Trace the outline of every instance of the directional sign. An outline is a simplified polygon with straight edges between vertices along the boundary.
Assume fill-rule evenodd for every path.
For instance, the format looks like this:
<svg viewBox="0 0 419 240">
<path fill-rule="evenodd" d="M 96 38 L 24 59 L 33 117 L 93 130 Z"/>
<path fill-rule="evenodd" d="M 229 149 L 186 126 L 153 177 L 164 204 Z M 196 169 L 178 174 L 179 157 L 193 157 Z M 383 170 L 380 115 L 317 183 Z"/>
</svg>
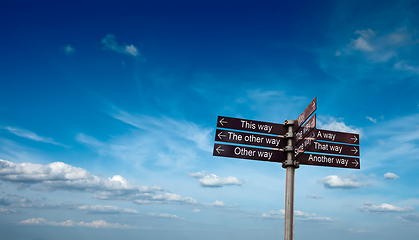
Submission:
<svg viewBox="0 0 419 240">
<path fill-rule="evenodd" d="M 315 128 L 316 128 L 316 114 L 314 114 L 306 123 L 303 127 L 299 128 L 294 134 L 293 141 L 293 145 L 295 145 L 300 141 Z"/>
<path fill-rule="evenodd" d="M 265 161 L 276 162 L 282 162 L 286 159 L 286 155 L 284 152 L 276 150 L 271 150 L 259 148 L 247 147 L 231 145 L 218 144 L 214 144 L 213 156 L 229 157 L 236 158 Z"/>
<path fill-rule="evenodd" d="M 315 132 L 313 131 L 311 131 L 303 140 L 294 147 L 294 159 L 296 159 L 306 150 L 311 147 L 314 142 L 315 144 Z"/>
<path fill-rule="evenodd" d="M 296 128 L 300 127 L 312 114 L 317 108 L 317 97 L 315 97 L 306 108 L 300 115 L 297 119 Z"/>
<path fill-rule="evenodd" d="M 246 131 L 263 133 L 277 135 L 281 135 L 286 134 L 287 130 L 283 124 L 279 124 L 266 122 L 256 121 L 251 120 L 234 118 L 228 117 L 218 116 L 217 125 L 217 127 L 222 128 L 226 128 L 239 130 Z"/>
<path fill-rule="evenodd" d="M 360 159 L 356 158 L 342 156 L 328 155 L 321 154 L 303 153 L 298 159 L 298 160 L 300 164 L 311 165 L 316 165 L 321 166 L 332 167 L 349 168 L 360 169 Z"/>
<path fill-rule="evenodd" d="M 275 148 L 279 149 L 284 147 L 286 145 L 286 141 L 283 138 L 266 135 L 257 134 L 240 132 L 228 130 L 216 129 L 215 141 L 235 143 L 247 145 L 253 145 L 258 146 Z"/>
<path fill-rule="evenodd" d="M 346 143 L 350 144 L 359 145 L 359 134 L 352 133 L 348 133 L 332 131 L 326 130 L 316 129 L 316 139 L 318 140 L 336 142 Z"/>
<path fill-rule="evenodd" d="M 356 156 L 360 156 L 359 146 L 348 145 L 332 143 L 328 142 L 319 142 L 315 141 L 306 151 L 312 152 L 327 153 L 341 155 Z"/>
</svg>

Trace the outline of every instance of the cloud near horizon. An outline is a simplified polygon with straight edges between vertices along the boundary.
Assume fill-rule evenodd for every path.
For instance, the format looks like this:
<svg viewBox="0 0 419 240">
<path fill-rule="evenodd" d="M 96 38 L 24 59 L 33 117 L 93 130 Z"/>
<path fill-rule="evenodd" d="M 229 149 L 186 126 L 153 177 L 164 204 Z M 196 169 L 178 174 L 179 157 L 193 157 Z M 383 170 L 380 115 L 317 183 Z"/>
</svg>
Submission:
<svg viewBox="0 0 419 240">
<path fill-rule="evenodd" d="M 107 223 L 106 221 L 102 220 L 93 221 L 89 223 L 90 222 L 75 222 L 71 220 L 67 220 L 62 222 L 48 221 L 46 219 L 42 218 L 34 218 L 30 219 L 24 220 L 18 223 L 18 224 L 23 225 L 45 225 L 61 227 L 81 227 L 102 228 L 109 228 L 130 229 L 152 229 L 152 227 L 145 227 L 131 226 L 126 224 L 122 225 L 118 223 Z"/>
<path fill-rule="evenodd" d="M 414 211 L 414 208 L 410 207 L 400 207 L 385 203 L 384 203 L 380 205 L 373 205 L 373 203 L 369 202 L 365 202 L 363 207 L 362 207 L 358 210 L 362 211 L 377 212 L 409 212 Z"/>
<path fill-rule="evenodd" d="M 201 187 L 214 187 L 214 188 L 227 186 L 228 185 L 236 185 L 240 186 L 244 183 L 240 181 L 235 177 L 230 176 L 221 178 L 214 174 L 207 174 L 206 170 L 201 172 L 191 173 L 186 173 L 187 176 L 194 178 L 198 178 Z"/>
<path fill-rule="evenodd" d="M 349 189 L 353 189 L 371 185 L 368 183 L 359 182 L 357 177 L 356 176 L 346 177 L 342 178 L 336 175 L 331 175 L 324 178 L 317 180 L 324 185 L 324 187 L 334 189 L 334 188 Z"/>
</svg>

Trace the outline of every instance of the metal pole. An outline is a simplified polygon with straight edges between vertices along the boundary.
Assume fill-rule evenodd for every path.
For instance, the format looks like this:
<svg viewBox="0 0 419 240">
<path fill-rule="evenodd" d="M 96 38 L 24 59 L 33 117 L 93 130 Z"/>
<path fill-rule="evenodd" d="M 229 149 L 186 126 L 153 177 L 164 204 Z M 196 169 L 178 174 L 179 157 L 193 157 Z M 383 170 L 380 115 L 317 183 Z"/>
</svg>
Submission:
<svg viewBox="0 0 419 240">
<path fill-rule="evenodd" d="M 284 233 L 284 240 L 294 240 L 294 191 L 295 173 L 295 169 L 299 167 L 299 163 L 293 160 L 293 143 L 292 145 L 293 137 L 293 130 L 294 120 L 285 120 L 284 125 L 288 126 L 288 133 L 284 135 L 287 140 L 287 146 L 284 148 L 287 153 L 287 159 L 283 162 L 282 167 L 286 169 L 286 179 L 285 200 L 285 210 Z"/>
</svg>

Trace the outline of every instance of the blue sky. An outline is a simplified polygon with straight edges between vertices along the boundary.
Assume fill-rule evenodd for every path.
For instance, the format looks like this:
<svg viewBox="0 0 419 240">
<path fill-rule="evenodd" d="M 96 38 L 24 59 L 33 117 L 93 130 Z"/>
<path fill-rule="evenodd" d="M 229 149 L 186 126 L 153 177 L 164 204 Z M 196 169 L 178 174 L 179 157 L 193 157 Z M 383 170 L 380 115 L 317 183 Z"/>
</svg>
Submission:
<svg viewBox="0 0 419 240">
<path fill-rule="evenodd" d="M 2 239 L 133 239 L 277 239 L 283 237 L 284 213 L 285 171 L 280 164 L 212 156 L 217 115 L 280 123 L 287 119 L 296 119 L 313 98 L 317 97 L 317 126 L 322 129 L 360 133 L 361 170 L 303 166 L 296 170 L 295 195 L 295 239 L 416 239 L 419 234 L 419 17 L 418 1 L 105 1 L 6 1 L 0 0 L 0 230 Z"/>
</svg>

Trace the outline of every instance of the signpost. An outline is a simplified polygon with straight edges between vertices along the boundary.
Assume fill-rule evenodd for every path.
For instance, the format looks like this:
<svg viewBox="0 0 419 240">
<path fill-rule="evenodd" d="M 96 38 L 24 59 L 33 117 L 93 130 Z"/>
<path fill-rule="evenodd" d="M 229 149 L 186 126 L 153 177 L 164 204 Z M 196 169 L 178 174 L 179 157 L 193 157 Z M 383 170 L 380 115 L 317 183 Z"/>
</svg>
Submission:
<svg viewBox="0 0 419 240">
<path fill-rule="evenodd" d="M 284 235 L 284 240 L 294 240 L 294 226 L 294 195 L 295 169 L 299 168 L 299 164 L 356 169 L 360 169 L 360 161 L 359 134 L 332 131 L 326 130 L 316 129 L 316 113 L 310 118 L 317 108 L 317 98 L 314 98 L 296 120 L 287 120 L 282 124 L 219 116 L 217 120 L 217 127 L 223 129 L 216 129 L 215 141 L 222 142 L 232 143 L 241 145 L 214 144 L 213 156 L 237 158 L 282 163 L 282 167 L 286 169 L 285 210 Z M 241 146 L 243 145 L 249 145 L 257 147 Z M 240 130 L 234 131 L 228 129 Z"/>
</svg>

